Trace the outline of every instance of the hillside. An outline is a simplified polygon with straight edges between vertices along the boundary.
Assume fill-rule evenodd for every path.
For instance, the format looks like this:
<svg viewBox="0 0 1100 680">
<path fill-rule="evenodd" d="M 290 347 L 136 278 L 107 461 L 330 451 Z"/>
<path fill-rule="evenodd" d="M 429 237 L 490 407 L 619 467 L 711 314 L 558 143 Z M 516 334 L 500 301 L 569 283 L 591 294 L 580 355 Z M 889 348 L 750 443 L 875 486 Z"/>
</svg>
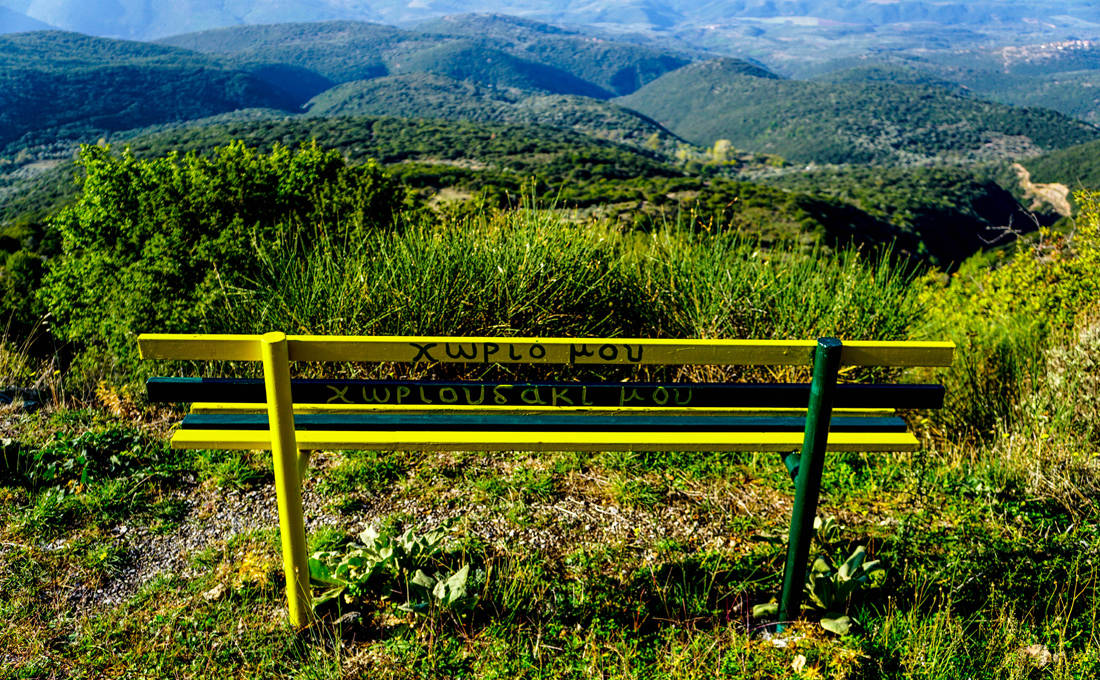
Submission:
<svg viewBox="0 0 1100 680">
<path fill-rule="evenodd" d="M 919 54 L 880 54 L 835 60 L 802 71 L 805 76 L 830 72 L 822 78 L 837 78 L 854 70 L 863 73 L 878 71 L 896 83 L 918 81 L 937 83 L 949 89 L 961 87 L 973 94 L 998 102 L 1026 107 L 1037 106 L 1054 110 L 1095 124 L 1100 120 L 1100 45 L 1096 41 L 1074 40 L 1051 43 L 980 49 L 923 51 Z"/>
<path fill-rule="evenodd" d="M 413 72 L 429 73 L 485 84 L 604 98 L 629 93 L 661 75 L 689 63 L 687 58 L 669 51 L 584 36 L 543 24 L 506 17 L 463 16 L 430 23 L 415 31 L 374 24 L 347 21 L 228 28 L 165 38 L 158 43 L 234 58 L 234 62 L 249 70 L 265 65 L 282 64 L 304 69 L 335 83 Z M 278 83 L 286 88 L 293 79 Z"/>
<path fill-rule="evenodd" d="M 226 66 L 206 56 L 165 47 L 56 32 L 39 32 L 0 36 L 0 101 L 6 102 L 0 110 L 0 149 L 55 144 L 59 141 L 92 139 L 105 133 L 154 124 L 192 119 L 248 107 L 293 108 L 292 97 L 250 74 Z"/>
<path fill-rule="evenodd" d="M 283 64 L 308 70 L 333 82 L 344 82 L 386 75 L 389 71 L 385 58 L 389 54 L 405 54 L 441 44 L 439 39 L 389 26 L 351 21 L 333 21 L 314 23 L 288 23 L 272 25 L 232 27 L 175 36 L 158 40 L 156 44 L 179 47 L 203 53 L 233 57 L 237 63 L 251 65 Z"/>
<path fill-rule="evenodd" d="M 510 123 L 568 128 L 598 137 L 640 146 L 644 144 L 672 152 L 679 139 L 657 123 L 635 112 L 607 102 L 587 97 L 537 94 L 512 88 L 490 87 L 433 75 L 410 74 L 342 84 L 324 92 L 310 100 L 305 107 L 310 115 L 321 116 L 348 115 L 389 116 Z"/>
<path fill-rule="evenodd" d="M 790 174 L 774 179 L 772 183 L 790 190 L 831 197 L 848 203 L 874 217 L 891 224 L 920 243 L 920 253 L 945 266 L 961 262 L 976 252 L 1009 244 L 1015 239 L 1015 234 L 1033 231 L 1038 226 L 1031 214 L 1024 210 L 1012 193 L 986 177 L 961 168 L 867 168 L 853 167 L 839 170 L 822 170 L 798 174 Z"/>
<path fill-rule="evenodd" d="M 458 15 L 445 17 L 417 24 L 417 30 L 488 41 L 511 54 L 566 71 L 619 96 L 628 94 L 666 73 L 690 63 L 691 59 L 683 54 L 644 46 L 583 35 L 576 31 L 528 20 L 502 15 Z"/>
<path fill-rule="evenodd" d="M 648 115 L 691 142 L 705 144 L 724 137 L 736 146 L 759 152 L 771 152 L 799 162 L 916 164 L 968 162 L 1027 156 L 1095 139 L 1100 135 L 1099 129 L 1049 110 L 1020 109 L 972 98 L 936 86 L 861 79 L 853 81 L 834 76 L 827 80 L 790 80 L 752 73 L 743 62 L 718 60 L 686 66 L 662 77 L 632 95 L 615 100 L 619 103 Z"/>
<path fill-rule="evenodd" d="M 605 99 L 611 97 L 611 93 L 572 74 L 555 67 L 519 58 L 502 51 L 464 40 L 451 42 L 421 50 L 390 60 L 390 69 L 394 74 L 411 73 L 426 73 L 487 86 L 515 88 L 559 94 L 569 94 Z"/>
<path fill-rule="evenodd" d="M 1031 181 L 1038 183 L 1056 183 L 1066 185 L 1073 191 L 1081 189 L 1100 190 L 1100 141 L 1094 141 L 1048 153 L 1038 157 L 1027 160 L 1024 164 L 1031 174 Z"/>
<path fill-rule="evenodd" d="M 139 157 L 163 155 L 172 151 L 206 153 L 235 139 L 267 151 L 277 144 L 294 148 L 315 141 L 323 147 L 335 149 L 355 164 L 374 159 L 388 165 L 416 163 L 434 166 L 432 170 L 417 170 L 418 178 L 413 180 L 420 189 L 457 187 L 475 194 L 483 186 L 519 195 L 524 184 L 535 177 L 552 198 L 560 192 L 591 204 L 600 200 L 599 188 L 586 186 L 580 179 L 601 177 L 644 184 L 649 178 L 682 176 L 680 171 L 664 163 L 658 154 L 568 130 L 538 126 L 407 119 L 373 116 L 293 117 L 271 111 L 238 112 L 180 124 L 165 125 L 110 137 L 115 147 L 127 146 Z M 0 190 L 0 225 L 21 219 L 37 220 L 73 191 L 71 162 L 65 161 L 42 173 L 15 178 Z"/>
<path fill-rule="evenodd" d="M 927 66 L 991 99 L 1021 106 L 1043 106 L 1094 123 L 1100 122 L 1100 44 L 1086 39 L 1051 43 L 980 50 L 963 50 L 928 55 Z"/>
</svg>

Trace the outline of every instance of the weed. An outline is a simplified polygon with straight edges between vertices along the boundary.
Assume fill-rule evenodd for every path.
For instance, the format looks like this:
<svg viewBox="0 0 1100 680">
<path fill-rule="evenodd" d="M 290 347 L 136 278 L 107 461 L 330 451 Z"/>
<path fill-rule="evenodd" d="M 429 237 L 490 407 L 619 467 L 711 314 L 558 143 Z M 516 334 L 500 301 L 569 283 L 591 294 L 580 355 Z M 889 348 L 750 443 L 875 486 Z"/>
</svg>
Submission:
<svg viewBox="0 0 1100 680">
<path fill-rule="evenodd" d="M 347 605 L 370 594 L 394 601 L 399 610 L 424 615 L 435 621 L 442 614 L 460 614 L 473 606 L 477 596 L 466 591 L 471 568 L 466 564 L 454 571 L 440 570 L 438 560 L 447 531 L 445 526 L 421 534 L 415 534 L 411 529 L 398 537 L 380 534 L 371 527 L 358 536 L 360 543 L 349 545 L 338 553 L 331 551 L 316 552 L 309 558 L 310 580 L 324 589 L 314 600 L 314 609 L 325 609 L 330 602 L 343 600 Z"/>
</svg>

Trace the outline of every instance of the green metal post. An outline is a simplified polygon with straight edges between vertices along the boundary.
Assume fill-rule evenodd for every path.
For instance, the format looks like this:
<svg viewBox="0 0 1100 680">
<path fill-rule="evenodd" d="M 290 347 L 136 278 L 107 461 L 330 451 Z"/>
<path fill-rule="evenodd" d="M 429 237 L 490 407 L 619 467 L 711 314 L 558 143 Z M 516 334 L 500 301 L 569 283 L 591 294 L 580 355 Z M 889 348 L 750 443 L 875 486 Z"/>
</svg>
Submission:
<svg viewBox="0 0 1100 680">
<path fill-rule="evenodd" d="M 801 597 L 806 577 L 810 547 L 813 535 L 813 525 L 816 515 L 833 401 L 843 342 L 834 338 L 820 338 L 815 351 L 813 365 L 813 376 L 807 413 L 803 445 L 799 461 L 795 498 L 788 541 L 788 549 L 779 612 L 779 630 L 783 630 L 783 623 L 795 619 L 800 612 Z"/>
</svg>

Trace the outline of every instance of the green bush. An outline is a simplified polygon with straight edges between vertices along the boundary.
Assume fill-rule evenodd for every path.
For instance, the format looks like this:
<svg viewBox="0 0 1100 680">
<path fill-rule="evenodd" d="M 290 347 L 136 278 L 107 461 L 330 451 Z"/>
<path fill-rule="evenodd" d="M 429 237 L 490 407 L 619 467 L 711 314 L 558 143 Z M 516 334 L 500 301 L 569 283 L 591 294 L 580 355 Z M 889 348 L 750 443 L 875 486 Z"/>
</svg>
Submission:
<svg viewBox="0 0 1100 680">
<path fill-rule="evenodd" d="M 325 229 L 355 240 L 376 225 L 390 226 L 404 194 L 373 162 L 350 168 L 336 152 L 321 150 L 316 144 L 293 151 L 278 146 L 265 156 L 236 143 L 217 149 L 211 157 L 172 154 L 149 160 L 138 160 L 127 150 L 115 155 L 108 147 L 84 146 L 78 163 L 84 174 L 82 192 L 76 201 L 58 213 L 53 223 L 62 238 L 62 254 L 49 263 L 40 297 L 52 317 L 52 329 L 59 338 L 83 345 L 99 346 L 124 363 L 134 357 L 133 337 L 142 331 L 229 331 L 221 314 L 227 293 L 254 280 L 261 270 L 256 243 L 278 248 L 304 226 L 323 225 Z"/>
<path fill-rule="evenodd" d="M 994 436 L 1013 421 L 1023 400 L 1044 377 L 1043 350 L 1066 341 L 1083 315 L 1100 308 L 1100 250 L 1100 195 L 1083 192 L 1076 197 L 1081 208 L 1074 230 L 1068 236 L 1042 231 L 1038 241 L 1020 245 L 1014 257 L 1000 267 L 988 268 L 977 262 L 971 262 L 946 280 L 930 277 L 921 298 L 930 311 L 925 330 L 930 337 L 949 337 L 958 344 L 957 360 L 945 376 L 949 404 L 939 415 L 944 426 L 953 432 L 984 438 Z"/>
</svg>

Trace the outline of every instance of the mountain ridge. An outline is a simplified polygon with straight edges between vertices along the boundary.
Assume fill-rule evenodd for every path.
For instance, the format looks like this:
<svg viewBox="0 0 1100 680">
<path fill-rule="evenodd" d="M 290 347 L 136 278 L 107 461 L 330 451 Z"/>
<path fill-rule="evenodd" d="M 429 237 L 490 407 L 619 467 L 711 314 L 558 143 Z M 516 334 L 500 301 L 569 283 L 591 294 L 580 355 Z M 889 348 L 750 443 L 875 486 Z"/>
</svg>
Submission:
<svg viewBox="0 0 1100 680">
<path fill-rule="evenodd" d="M 716 0 L 704 3 L 681 0 L 576 1 L 572 0 L 483 0 L 474 6 L 449 2 L 411 3 L 400 0 L 375 0 L 369 7 L 340 0 L 285 0 L 274 5 L 253 0 L 238 0 L 231 4 L 221 0 L 179 0 L 173 3 L 149 3 L 142 0 L 117 0 L 105 6 L 74 0 L 0 0 L 0 5 L 63 29 L 117 37 L 151 39 L 181 32 L 233 25 L 338 19 L 400 23 L 423 21 L 462 12 L 504 13 L 542 22 L 612 26 L 620 31 L 681 31 L 784 17 L 831 31 L 837 26 L 945 26 L 986 27 L 1021 32 L 1040 22 L 1064 31 L 1100 23 L 1100 9 L 1086 0 L 1060 1 L 1057 12 L 1049 12 L 1022 0 L 985 0 L 961 1 L 897 0 L 893 2 L 861 3 L 844 0 Z"/>
<path fill-rule="evenodd" d="M 774 153 L 795 161 L 813 163 L 867 163 L 914 164 L 975 162 L 1024 157 L 1100 138 L 1100 129 L 1047 109 L 1018 109 L 930 85 L 912 85 L 862 80 L 855 82 L 781 79 L 731 71 L 729 62 L 699 62 L 665 75 L 634 93 L 613 101 L 649 116 L 688 141 L 706 146 L 720 139 L 729 139 L 736 147 Z"/>
</svg>

